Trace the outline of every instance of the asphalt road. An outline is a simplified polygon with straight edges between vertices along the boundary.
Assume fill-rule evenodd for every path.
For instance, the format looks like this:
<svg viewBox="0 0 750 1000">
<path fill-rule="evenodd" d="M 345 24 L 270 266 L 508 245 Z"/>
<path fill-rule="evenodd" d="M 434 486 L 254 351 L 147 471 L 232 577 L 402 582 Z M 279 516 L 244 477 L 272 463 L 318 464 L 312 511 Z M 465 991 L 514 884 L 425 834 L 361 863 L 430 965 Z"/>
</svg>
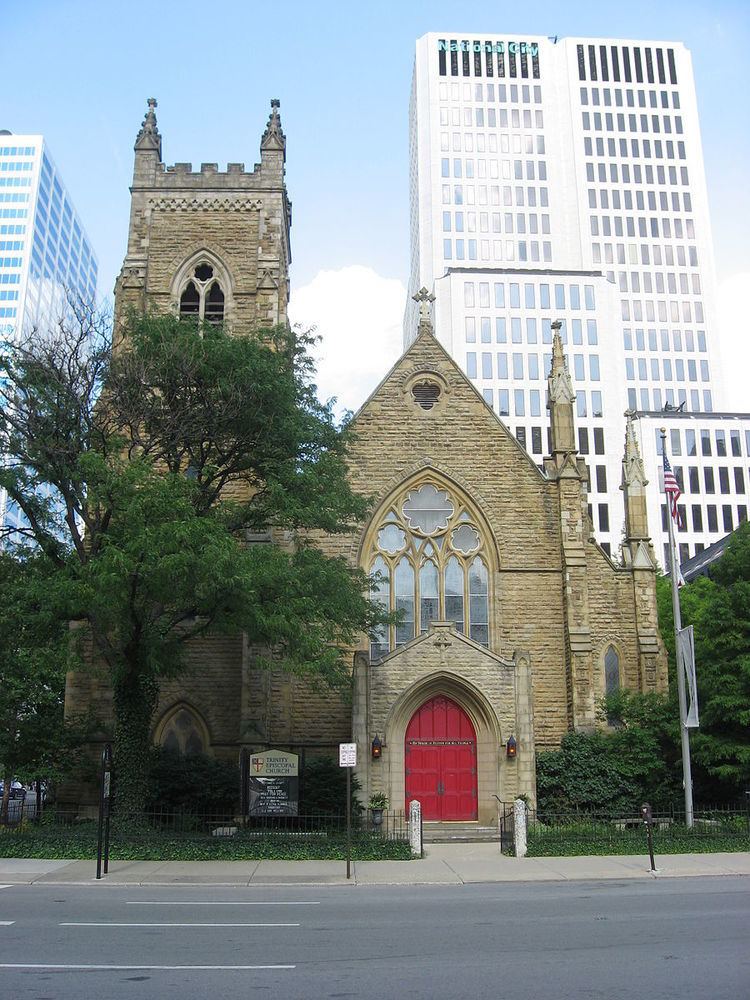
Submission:
<svg viewBox="0 0 750 1000">
<path fill-rule="evenodd" d="M 620 998 L 740 1000 L 750 997 L 750 879 L 726 877 L 662 880 L 400 887 L 263 886 L 244 888 L 196 886 L 144 887 L 24 885 L 0 888 L 0 999 L 5 1000 L 173 1000 L 252 998 L 373 998 L 377 1000 L 489 998 L 493 1000 L 616 1000 Z"/>
</svg>

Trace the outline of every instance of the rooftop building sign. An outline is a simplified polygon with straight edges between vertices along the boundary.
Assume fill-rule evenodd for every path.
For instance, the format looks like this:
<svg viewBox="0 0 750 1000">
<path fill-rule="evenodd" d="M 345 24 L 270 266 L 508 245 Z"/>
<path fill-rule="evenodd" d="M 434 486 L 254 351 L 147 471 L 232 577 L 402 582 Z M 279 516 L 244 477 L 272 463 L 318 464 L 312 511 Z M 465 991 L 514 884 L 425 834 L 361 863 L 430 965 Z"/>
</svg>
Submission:
<svg viewBox="0 0 750 1000">
<path fill-rule="evenodd" d="M 448 51 L 453 52 L 483 52 L 502 54 L 506 51 L 510 53 L 528 54 L 532 56 L 538 56 L 538 44 L 525 42 L 483 41 L 451 40 L 439 39 L 438 44 L 438 51 L 444 52 Z"/>
</svg>

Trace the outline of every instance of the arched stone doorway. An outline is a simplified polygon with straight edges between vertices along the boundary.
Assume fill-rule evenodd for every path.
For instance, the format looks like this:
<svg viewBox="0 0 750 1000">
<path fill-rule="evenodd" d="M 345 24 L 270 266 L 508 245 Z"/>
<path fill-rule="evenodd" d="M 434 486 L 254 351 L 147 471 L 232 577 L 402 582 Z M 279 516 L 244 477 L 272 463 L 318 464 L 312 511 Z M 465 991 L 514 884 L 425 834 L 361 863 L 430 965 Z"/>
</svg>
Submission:
<svg viewBox="0 0 750 1000">
<path fill-rule="evenodd" d="M 469 716 L 457 703 L 442 695 L 436 695 L 425 702 L 414 712 L 406 730 L 404 748 L 406 810 L 413 799 L 420 800 L 424 821 L 472 821 L 477 819 L 477 743 L 475 729 Z"/>
</svg>

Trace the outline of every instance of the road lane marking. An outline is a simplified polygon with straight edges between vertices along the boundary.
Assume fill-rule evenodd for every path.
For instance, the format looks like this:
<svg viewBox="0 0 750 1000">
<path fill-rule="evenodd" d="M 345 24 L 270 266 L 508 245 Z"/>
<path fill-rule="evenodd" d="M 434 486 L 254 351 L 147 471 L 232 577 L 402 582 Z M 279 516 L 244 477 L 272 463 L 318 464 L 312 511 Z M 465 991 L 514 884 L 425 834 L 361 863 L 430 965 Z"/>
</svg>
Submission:
<svg viewBox="0 0 750 1000">
<path fill-rule="evenodd" d="M 280 970 L 295 969 L 297 965 L 166 965 L 148 965 L 144 964 L 122 965 L 66 964 L 10 963 L 0 963 L 0 969 L 66 970 L 123 971 L 135 971 L 139 970 L 152 971 L 240 971 L 263 970 Z"/>
<path fill-rule="evenodd" d="M 320 905 L 320 901 L 150 901 L 145 900 L 141 901 L 126 901 L 126 905 L 149 906 L 147 905 L 158 906 L 295 906 Z"/>
<path fill-rule="evenodd" d="M 8 926 L 12 925 L 16 922 L 15 921 L 9 920 L 0 920 L 0 926 Z"/>
<path fill-rule="evenodd" d="M 13 886 L 10 884 L 1 884 L 0 887 L 0 889 L 10 888 Z"/>
<path fill-rule="evenodd" d="M 282 927 L 299 927 L 300 923 L 265 923 L 233 922 L 229 923 L 217 922 L 204 923 L 186 922 L 171 923 L 167 922 L 153 922 L 149 923 L 141 922 L 60 922 L 58 926 L 77 927 L 111 927 L 115 928 L 136 927 L 146 927 L 150 928 L 165 927 L 198 927 L 202 928 L 213 927 L 251 927 L 256 928 L 271 927 L 275 928 Z"/>
</svg>

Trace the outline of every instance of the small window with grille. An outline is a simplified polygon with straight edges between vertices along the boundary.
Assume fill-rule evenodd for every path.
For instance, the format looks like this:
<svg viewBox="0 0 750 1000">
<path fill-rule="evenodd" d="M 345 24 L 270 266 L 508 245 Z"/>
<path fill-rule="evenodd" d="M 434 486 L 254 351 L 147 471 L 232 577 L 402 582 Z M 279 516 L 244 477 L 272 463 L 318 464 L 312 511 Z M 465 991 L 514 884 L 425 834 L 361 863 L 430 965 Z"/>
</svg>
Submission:
<svg viewBox="0 0 750 1000">
<path fill-rule="evenodd" d="M 180 296 L 179 305 L 179 314 L 181 319 L 191 319 L 216 325 L 223 323 L 224 317 L 225 296 L 218 280 L 215 276 L 213 266 L 204 261 L 196 265 Z"/>
<path fill-rule="evenodd" d="M 425 410 L 429 410 L 433 408 L 440 398 L 441 394 L 440 386 L 436 382 L 429 380 L 425 380 L 414 383 L 411 390 L 413 398 L 420 407 Z"/>
</svg>

